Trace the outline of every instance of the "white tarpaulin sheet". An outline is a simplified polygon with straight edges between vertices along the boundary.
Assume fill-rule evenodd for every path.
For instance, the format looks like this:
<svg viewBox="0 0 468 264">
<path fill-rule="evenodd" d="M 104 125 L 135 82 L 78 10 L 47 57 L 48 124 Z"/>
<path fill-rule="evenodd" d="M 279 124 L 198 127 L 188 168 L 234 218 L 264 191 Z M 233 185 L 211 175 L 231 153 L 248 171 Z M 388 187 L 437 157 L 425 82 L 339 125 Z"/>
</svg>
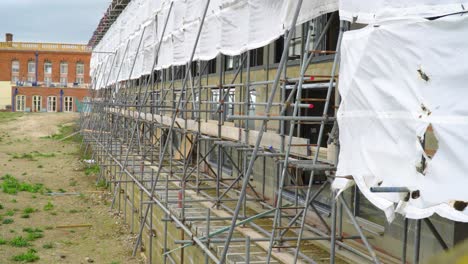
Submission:
<svg viewBox="0 0 468 264">
<path fill-rule="evenodd" d="M 461 12 L 468 10 L 468 0 L 340 0 L 339 3 L 340 17 L 342 20 L 353 21 L 366 24 L 389 19 L 416 17 L 432 17 Z"/>
<path fill-rule="evenodd" d="M 91 61 L 91 74 L 97 78 L 96 87 L 99 88 L 118 81 L 136 78 L 151 72 L 154 60 L 156 48 L 159 42 L 168 13 L 171 0 L 133 0 L 128 5 L 94 50 Z M 217 54 L 222 53 L 226 55 L 237 55 L 248 50 L 264 46 L 281 36 L 291 25 L 297 0 L 211 0 L 194 59 L 207 60 L 214 58 Z M 203 12 L 207 0 L 175 0 L 173 6 L 166 32 L 162 39 L 161 48 L 156 69 L 166 68 L 172 65 L 182 65 L 188 63 L 193 48 Z M 297 24 L 303 23 L 317 16 L 337 10 L 338 6 L 337 0 L 308 0 L 303 2 Z M 117 52 L 114 59 L 114 55 L 98 52 Z M 131 69 L 135 60 L 134 70 Z"/>
<path fill-rule="evenodd" d="M 384 211 L 391 221 L 394 212 L 399 212 L 409 218 L 421 219 L 436 213 L 443 217 L 457 221 L 468 222 L 468 208 L 454 209 L 454 201 L 468 202 L 468 196 L 468 102 L 468 55 L 468 14 L 447 16 L 433 21 L 420 18 L 384 22 L 376 26 L 370 25 L 362 29 L 344 33 L 341 49 L 342 55 L 339 78 L 340 90 L 343 100 L 338 113 L 341 147 L 337 175 L 342 176 L 352 175 L 359 188 L 369 201 Z M 438 149 L 432 157 L 426 155 L 421 145 L 427 128 L 431 126 L 438 141 Z M 391 187 L 408 187 L 415 196 L 405 203 L 405 193 L 373 193 L 369 191 L 372 186 Z M 334 188 L 343 190 L 352 182 L 338 177 L 333 184 Z"/>
</svg>

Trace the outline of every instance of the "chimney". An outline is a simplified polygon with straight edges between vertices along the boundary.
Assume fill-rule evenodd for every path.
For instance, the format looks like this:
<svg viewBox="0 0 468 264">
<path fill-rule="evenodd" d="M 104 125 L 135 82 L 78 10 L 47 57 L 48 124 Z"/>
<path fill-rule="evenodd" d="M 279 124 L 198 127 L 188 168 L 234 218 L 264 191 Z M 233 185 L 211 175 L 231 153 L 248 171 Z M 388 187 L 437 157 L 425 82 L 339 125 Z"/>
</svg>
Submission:
<svg viewBox="0 0 468 264">
<path fill-rule="evenodd" d="M 13 34 L 11 33 L 6 33 L 5 36 L 5 41 L 8 42 L 13 42 Z"/>
</svg>

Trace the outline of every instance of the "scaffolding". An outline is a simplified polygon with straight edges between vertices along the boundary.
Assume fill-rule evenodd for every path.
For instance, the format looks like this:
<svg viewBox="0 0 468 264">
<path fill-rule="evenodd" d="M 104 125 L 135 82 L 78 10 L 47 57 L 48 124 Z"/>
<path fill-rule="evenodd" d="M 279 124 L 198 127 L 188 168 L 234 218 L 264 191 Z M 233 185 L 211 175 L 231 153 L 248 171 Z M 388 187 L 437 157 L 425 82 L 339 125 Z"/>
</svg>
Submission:
<svg viewBox="0 0 468 264">
<path fill-rule="evenodd" d="M 93 97 L 81 114 L 81 128 L 84 138 L 82 150 L 91 152 L 100 169 L 99 179 L 108 182 L 113 195 L 111 208 L 119 212 L 136 237 L 133 256 L 142 250 L 150 263 L 183 263 L 191 254 L 192 263 L 346 263 L 348 258 L 377 263 L 383 260 L 369 243 L 346 200 L 336 193 L 331 193 L 329 201 L 330 213 L 324 213 L 316 199 L 331 185 L 338 160 L 338 127 L 334 114 L 340 102 L 337 87 L 337 69 L 339 62 L 339 49 L 343 32 L 349 28 L 349 22 L 340 21 L 336 50 L 324 50 L 326 37 L 337 13 L 328 14 L 305 23 L 303 27 L 303 44 L 299 54 L 299 72 L 288 71 L 291 45 L 295 36 L 297 18 L 303 1 L 297 1 L 292 27 L 285 31 L 281 58 L 271 79 L 268 68 L 265 80 L 252 78 L 252 50 L 236 56 L 228 79 L 225 65 L 231 63 L 225 55 L 217 55 L 218 68 L 213 75 L 213 61 L 193 61 L 209 2 L 207 0 L 190 61 L 185 66 L 154 70 L 161 50 L 158 45 L 153 66 L 153 73 L 136 79 L 131 78 L 135 60 L 126 81 L 116 81 L 102 89 L 91 89 Z M 314 74 L 315 59 L 324 54 L 334 55 L 329 74 Z M 311 124 L 317 125 L 318 131 L 315 143 L 301 131 L 301 127 Z M 303 115 L 301 110 L 314 108 L 319 102 L 324 109 L 315 115 Z M 356 230 L 354 235 L 343 233 L 343 223 L 347 219 Z M 323 96 L 319 98 L 307 98 L 305 90 L 319 90 Z M 112 59 L 107 61 L 120 78 L 121 65 L 114 65 L 116 53 Z M 98 68 L 95 75 L 103 74 L 102 82 L 109 83 L 110 73 Z M 276 182 L 273 196 L 265 192 L 268 180 Z M 263 170 L 263 178 L 253 180 L 253 174 L 256 169 Z M 266 91 L 263 102 L 256 91 L 260 88 Z M 226 163 L 230 166 L 231 175 L 225 175 Z M 274 168 L 267 168 L 267 162 L 276 164 Z M 357 242 L 346 242 L 360 240 L 362 247 L 356 247 Z M 299 173 L 307 174 L 306 183 Z M 318 181 L 323 182 L 319 188 L 313 185 Z M 327 145 L 329 149 L 328 154 L 322 148 Z M 167 16 L 162 36 L 169 20 Z M 406 261 L 406 241 L 403 261 Z"/>
</svg>

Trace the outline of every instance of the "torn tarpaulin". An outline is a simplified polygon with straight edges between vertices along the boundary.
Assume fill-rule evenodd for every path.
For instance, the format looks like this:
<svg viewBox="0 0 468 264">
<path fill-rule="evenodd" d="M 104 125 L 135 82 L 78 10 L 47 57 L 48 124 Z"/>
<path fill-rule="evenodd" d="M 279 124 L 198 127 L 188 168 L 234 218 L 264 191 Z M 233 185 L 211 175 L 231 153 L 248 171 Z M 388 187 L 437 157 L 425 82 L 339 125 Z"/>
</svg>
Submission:
<svg viewBox="0 0 468 264">
<path fill-rule="evenodd" d="M 468 29 L 468 15 L 452 15 L 435 20 L 415 19 L 381 22 L 378 26 L 370 25 L 363 29 L 345 33 L 341 47 L 342 55 L 340 70 L 340 90 L 343 100 L 338 113 L 341 147 L 337 175 L 342 176 L 352 175 L 363 194 L 375 205 L 384 211 L 390 220 L 396 210 L 410 218 L 424 218 L 436 213 L 451 220 L 468 222 L 468 212 L 466 208 L 468 179 L 468 148 L 468 105 L 464 99 L 468 98 L 468 64 L 464 63 L 468 58 Z M 432 130 L 437 140 L 437 150 L 429 156 L 421 145 L 427 130 Z M 407 187 L 412 191 L 410 195 L 403 193 L 371 193 L 369 188 L 374 186 L 391 187 Z M 352 183 L 347 179 L 337 178 L 333 184 L 333 188 L 344 189 Z"/>
</svg>

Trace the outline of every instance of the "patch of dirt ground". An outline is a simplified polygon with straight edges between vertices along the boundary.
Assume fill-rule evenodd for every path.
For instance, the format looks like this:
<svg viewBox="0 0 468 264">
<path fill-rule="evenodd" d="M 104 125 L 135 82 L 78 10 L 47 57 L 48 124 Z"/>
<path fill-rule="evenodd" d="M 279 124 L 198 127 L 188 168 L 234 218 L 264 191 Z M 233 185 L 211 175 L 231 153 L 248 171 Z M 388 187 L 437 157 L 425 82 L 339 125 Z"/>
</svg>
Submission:
<svg viewBox="0 0 468 264">
<path fill-rule="evenodd" d="M 54 113 L 32 113 L 26 114 L 2 113 L 0 120 L 0 200 L 0 263 L 19 263 L 29 261 L 40 263 L 84 263 L 125 264 L 142 263 L 141 260 L 131 257 L 132 245 L 134 236 L 130 236 L 126 226 L 121 224 L 121 219 L 110 211 L 109 200 L 111 195 L 104 189 L 96 186 L 96 175 L 85 170 L 86 166 L 81 162 L 79 154 L 80 142 L 71 140 L 61 141 L 51 135 L 60 133 L 59 126 L 74 125 L 78 119 L 78 114 Z"/>
</svg>

